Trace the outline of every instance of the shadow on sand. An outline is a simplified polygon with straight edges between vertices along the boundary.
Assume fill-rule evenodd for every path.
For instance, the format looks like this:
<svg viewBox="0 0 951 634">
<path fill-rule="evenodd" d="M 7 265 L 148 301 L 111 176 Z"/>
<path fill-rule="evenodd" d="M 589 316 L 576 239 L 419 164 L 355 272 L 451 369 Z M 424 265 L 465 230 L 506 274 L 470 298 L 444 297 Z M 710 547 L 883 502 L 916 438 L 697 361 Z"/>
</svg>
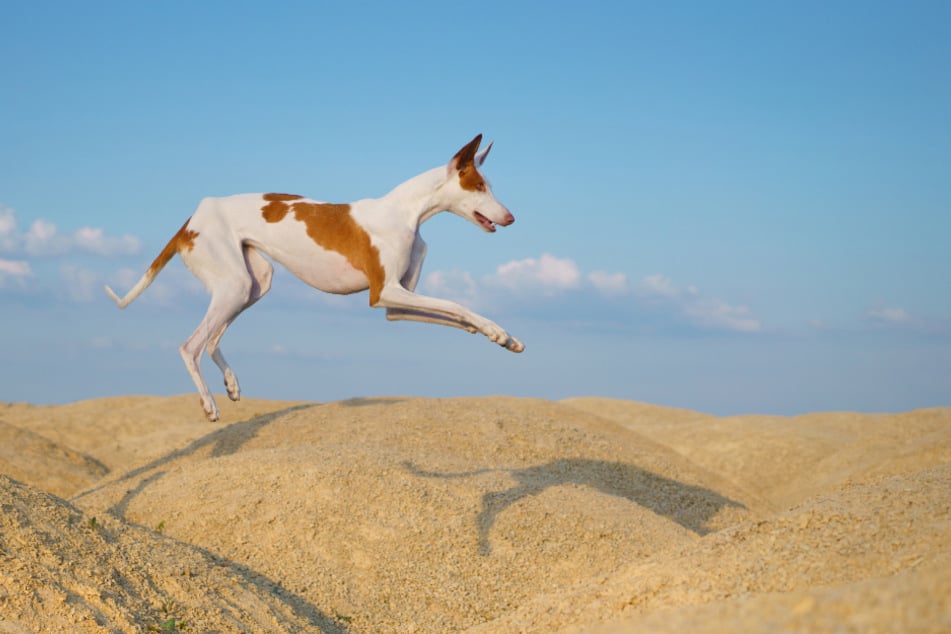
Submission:
<svg viewBox="0 0 951 634">
<path fill-rule="evenodd" d="M 255 437 L 261 429 L 280 417 L 293 412 L 319 406 L 315 403 L 299 405 L 282 410 L 261 415 L 248 420 L 230 424 L 195 440 L 185 447 L 173 451 L 151 462 L 127 472 L 117 479 L 109 481 L 80 493 L 71 498 L 72 503 L 84 497 L 117 483 L 131 480 L 205 448 L 211 446 L 210 457 L 219 457 L 234 454 L 246 443 Z M 131 501 L 151 483 L 161 478 L 165 471 L 151 474 L 138 483 L 135 488 L 128 491 L 123 499 L 108 509 L 109 513 L 120 519 L 124 519 L 125 511 Z"/>
<path fill-rule="evenodd" d="M 590 487 L 602 493 L 623 498 L 668 518 L 700 536 L 712 532 L 705 524 L 724 507 L 746 508 L 741 504 L 729 499 L 710 489 L 684 483 L 661 476 L 636 466 L 617 462 L 573 458 L 557 460 L 543 464 L 520 469 L 485 469 L 456 473 L 444 473 L 422 470 L 410 462 L 404 462 L 404 467 L 416 476 L 431 478 L 464 478 L 489 473 L 508 473 L 517 483 L 507 490 L 486 492 L 482 498 L 482 508 L 477 518 L 481 555 L 491 554 L 489 535 L 497 516 L 507 508 L 525 497 L 538 495 L 549 488 L 569 484 Z"/>
<path fill-rule="evenodd" d="M 73 497 L 71 503 L 113 484 L 131 480 L 144 475 L 119 501 L 107 509 L 107 513 L 123 521 L 129 505 L 138 495 L 167 473 L 160 468 L 178 459 L 195 453 L 210 446 L 212 457 L 228 456 L 235 453 L 245 444 L 257 435 L 260 430 L 278 418 L 287 414 L 320 405 L 315 403 L 300 405 L 265 414 L 221 428 L 194 441 L 185 447 L 171 452 L 160 458 L 126 473 L 119 478 L 83 492 Z M 220 563 L 227 563 L 234 572 L 240 576 L 245 587 L 257 594 L 274 596 L 293 611 L 296 617 L 306 622 L 314 630 L 307 630 L 326 634 L 346 634 L 350 631 L 341 621 L 326 614 L 302 597 L 285 588 L 281 584 L 242 565 L 223 558 L 201 547 L 185 542 L 179 542 L 209 558 Z"/>
</svg>

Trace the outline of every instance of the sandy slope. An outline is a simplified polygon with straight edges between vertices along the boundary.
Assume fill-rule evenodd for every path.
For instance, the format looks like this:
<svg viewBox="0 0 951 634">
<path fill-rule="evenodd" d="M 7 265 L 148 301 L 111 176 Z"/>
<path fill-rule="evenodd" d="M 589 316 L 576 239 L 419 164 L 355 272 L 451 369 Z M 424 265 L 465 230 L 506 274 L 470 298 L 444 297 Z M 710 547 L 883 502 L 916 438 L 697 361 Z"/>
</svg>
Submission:
<svg viewBox="0 0 951 634">
<path fill-rule="evenodd" d="M 145 632 L 184 618 L 189 632 L 474 632 L 771 631 L 940 631 L 951 628 L 951 408 L 895 415 L 817 414 L 796 418 L 715 416 L 624 401 L 584 398 L 560 402 L 504 397 L 469 399 L 376 398 L 321 404 L 252 401 L 226 405 L 224 424 L 205 423 L 193 397 L 103 399 L 57 407 L 0 404 L 0 472 L 14 479 L 0 478 L 0 631 Z"/>
</svg>

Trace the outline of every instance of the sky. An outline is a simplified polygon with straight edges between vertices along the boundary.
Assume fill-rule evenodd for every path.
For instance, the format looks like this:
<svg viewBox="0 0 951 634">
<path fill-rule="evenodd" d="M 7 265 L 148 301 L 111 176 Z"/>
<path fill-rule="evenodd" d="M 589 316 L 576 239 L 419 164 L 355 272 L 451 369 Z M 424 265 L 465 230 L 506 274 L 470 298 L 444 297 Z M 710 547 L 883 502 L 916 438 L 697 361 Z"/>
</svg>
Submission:
<svg viewBox="0 0 951 634">
<path fill-rule="evenodd" d="M 248 397 L 326 401 L 362 396 L 605 396 L 728 414 L 793 414 L 822 410 L 895 411 L 951 404 L 951 5 L 945 2 L 310 2 L 90 2 L 0 2 L 0 400 L 53 404 L 121 394 L 176 394 L 194 391 L 177 351 L 204 315 L 208 295 L 177 257 L 134 304 L 120 312 L 101 288 L 126 292 L 204 197 L 279 190 L 337 203 L 379 196 L 418 173 L 444 164 L 478 132 L 495 143 L 482 171 L 517 221 L 491 235 L 451 214 L 438 214 L 420 229 L 430 248 L 417 292 L 457 300 L 500 324 L 527 345 L 515 355 L 478 336 L 434 325 L 386 321 L 382 310 L 368 307 L 367 293 L 338 297 L 317 292 L 278 267 L 271 293 L 234 323 L 221 344 Z M 210 361 L 203 366 L 207 381 L 220 392 L 221 376 Z"/>
</svg>

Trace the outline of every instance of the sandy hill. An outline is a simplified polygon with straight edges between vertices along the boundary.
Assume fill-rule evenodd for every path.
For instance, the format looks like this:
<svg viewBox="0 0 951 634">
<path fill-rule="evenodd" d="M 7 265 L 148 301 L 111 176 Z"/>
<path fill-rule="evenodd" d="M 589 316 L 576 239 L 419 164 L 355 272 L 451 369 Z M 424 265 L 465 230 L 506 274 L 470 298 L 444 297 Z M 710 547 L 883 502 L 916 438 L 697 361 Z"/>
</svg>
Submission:
<svg viewBox="0 0 951 634">
<path fill-rule="evenodd" d="M 226 406 L 224 423 L 208 424 L 192 397 L 124 397 L 48 407 L 0 403 L 0 632 L 143 632 L 176 629 L 197 632 L 478 632 L 774 631 L 951 632 L 951 407 L 880 416 L 833 412 L 796 417 L 719 417 L 626 401 L 585 398 L 557 402 L 503 397 L 457 399 L 369 398 L 324 404 L 249 400 Z"/>
</svg>

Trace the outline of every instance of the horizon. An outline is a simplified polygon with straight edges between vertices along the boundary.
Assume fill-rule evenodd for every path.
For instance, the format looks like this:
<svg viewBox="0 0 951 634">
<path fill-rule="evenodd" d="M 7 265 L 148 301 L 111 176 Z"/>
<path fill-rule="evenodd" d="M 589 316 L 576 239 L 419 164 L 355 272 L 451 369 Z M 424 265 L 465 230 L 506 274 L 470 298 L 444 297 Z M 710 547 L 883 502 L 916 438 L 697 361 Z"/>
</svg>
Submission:
<svg viewBox="0 0 951 634">
<path fill-rule="evenodd" d="M 169 395 L 194 391 L 177 349 L 199 323 L 209 298 L 176 257 L 137 302 L 120 312 L 102 289 L 106 283 L 123 296 L 205 196 L 286 190 L 333 203 L 380 196 L 410 177 L 443 164 L 478 132 L 495 145 L 481 170 L 517 222 L 490 235 L 450 214 L 439 214 L 420 229 L 430 248 L 417 292 L 455 300 L 498 323 L 527 346 L 519 356 L 453 328 L 385 320 L 384 310 L 368 308 L 366 293 L 345 297 L 320 294 L 276 265 L 272 291 L 230 327 L 221 344 L 246 397 L 330 402 L 360 396 L 445 396 L 611 397 L 720 414 L 797 414 L 815 411 L 893 412 L 951 404 L 951 129 L 946 120 L 951 108 L 951 7 L 940 2 L 866 3 L 861 8 L 808 2 L 786 7 L 743 2 L 657 6 L 608 1 L 595 6 L 483 3 L 477 8 L 425 3 L 415 6 L 288 3 L 236 7 L 216 0 L 193 5 L 133 5 L 113 2 L 3 5 L 0 81 L 8 90 L 0 105 L 0 401 L 50 404 L 129 394 Z M 215 394 L 222 392 L 220 373 L 208 359 L 202 371 Z"/>
</svg>

